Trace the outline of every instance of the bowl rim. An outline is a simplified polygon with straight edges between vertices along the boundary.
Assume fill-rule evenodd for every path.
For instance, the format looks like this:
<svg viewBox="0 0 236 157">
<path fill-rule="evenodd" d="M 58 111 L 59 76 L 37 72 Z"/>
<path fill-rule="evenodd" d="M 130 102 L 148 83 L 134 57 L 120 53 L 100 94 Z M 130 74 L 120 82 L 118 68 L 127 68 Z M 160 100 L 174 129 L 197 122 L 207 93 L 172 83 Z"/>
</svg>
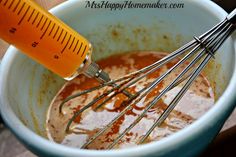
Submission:
<svg viewBox="0 0 236 157">
<path fill-rule="evenodd" d="M 220 116 L 224 110 L 226 111 L 233 106 L 233 103 L 236 99 L 236 92 L 234 92 L 234 84 L 236 84 L 236 68 L 233 69 L 233 74 L 228 85 L 222 95 L 213 107 L 205 114 L 191 125 L 176 133 L 168 137 L 156 142 L 152 142 L 147 144 L 129 148 L 125 149 L 115 150 L 85 150 L 61 145 L 48 140 L 38 135 L 26 127 L 16 116 L 11 108 L 7 99 L 7 87 L 5 82 L 8 80 L 8 73 L 12 64 L 19 54 L 17 53 L 17 49 L 12 46 L 11 45 L 1 63 L 1 70 L 0 83 L 2 87 L 0 89 L 1 108 L 0 109 L 2 116 L 6 124 L 15 135 L 22 141 L 27 145 L 33 148 L 36 148 L 44 152 L 51 154 L 57 154 L 61 156 L 79 156 L 77 155 L 86 156 L 123 156 L 138 156 L 147 154 L 158 151 L 161 152 L 166 151 L 171 148 L 185 141 L 189 138 L 193 137 L 199 134 L 199 130 L 204 130 L 211 126 L 211 122 L 216 118 L 211 115 Z M 228 14 L 224 10 L 214 3 L 210 1 L 205 1 L 202 3 L 196 0 L 192 1 L 195 5 L 199 5 L 204 8 L 212 14 L 222 19 Z M 61 11 L 65 8 L 69 8 L 70 6 L 79 5 L 83 1 L 66 1 L 50 10 L 54 15 Z M 236 59 L 234 57 L 234 62 Z"/>
</svg>

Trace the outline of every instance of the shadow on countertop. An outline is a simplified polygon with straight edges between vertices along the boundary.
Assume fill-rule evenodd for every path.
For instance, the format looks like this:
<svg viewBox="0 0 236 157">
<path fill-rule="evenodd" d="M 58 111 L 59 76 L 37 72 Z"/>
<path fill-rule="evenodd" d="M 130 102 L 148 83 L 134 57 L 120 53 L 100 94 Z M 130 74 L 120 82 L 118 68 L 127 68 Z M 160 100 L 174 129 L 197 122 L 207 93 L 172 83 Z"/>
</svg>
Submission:
<svg viewBox="0 0 236 157">
<path fill-rule="evenodd" d="M 232 154 L 235 154 L 236 138 L 236 126 L 233 127 L 225 131 L 218 135 L 216 139 L 212 142 L 205 151 L 200 157 L 227 157 L 236 156 Z"/>
<path fill-rule="evenodd" d="M 229 13 L 230 12 L 236 8 L 236 1 L 234 0 L 213 0 L 213 1 L 223 8 Z"/>
</svg>

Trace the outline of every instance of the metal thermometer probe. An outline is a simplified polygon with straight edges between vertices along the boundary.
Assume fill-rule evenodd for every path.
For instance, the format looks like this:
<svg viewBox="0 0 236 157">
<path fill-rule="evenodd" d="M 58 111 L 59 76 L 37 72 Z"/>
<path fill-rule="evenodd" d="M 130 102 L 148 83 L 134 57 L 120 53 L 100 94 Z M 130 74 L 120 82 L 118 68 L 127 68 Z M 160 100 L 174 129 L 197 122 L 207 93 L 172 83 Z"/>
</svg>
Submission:
<svg viewBox="0 0 236 157">
<path fill-rule="evenodd" d="M 41 7 L 32 0 L 0 0 L 0 38 L 13 45 L 23 52 L 25 54 L 60 76 L 68 80 L 72 79 L 79 74 L 82 73 L 89 77 L 93 77 L 97 78 L 101 82 L 105 82 L 110 80 L 109 76 L 105 72 L 101 70 L 97 64 L 91 61 L 92 46 L 86 39 L 64 23 L 60 20 Z"/>
</svg>

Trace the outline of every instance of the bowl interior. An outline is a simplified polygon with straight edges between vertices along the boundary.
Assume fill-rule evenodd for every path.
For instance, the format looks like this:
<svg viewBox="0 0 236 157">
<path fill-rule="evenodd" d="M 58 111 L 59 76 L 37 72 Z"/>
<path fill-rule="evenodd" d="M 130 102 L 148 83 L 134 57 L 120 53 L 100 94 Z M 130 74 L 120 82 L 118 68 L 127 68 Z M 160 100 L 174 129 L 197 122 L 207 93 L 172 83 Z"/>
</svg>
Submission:
<svg viewBox="0 0 236 157">
<path fill-rule="evenodd" d="M 108 9 L 97 9 L 85 8 L 85 1 L 78 1 L 71 4 L 66 4 L 60 9 L 55 9 L 54 13 L 61 19 L 88 39 L 94 47 L 93 56 L 95 61 L 113 54 L 125 52 L 129 52 L 135 50 L 149 50 L 170 52 L 173 51 L 188 41 L 192 40 L 193 35 L 197 36 L 206 31 L 222 19 L 223 15 L 219 15 L 210 11 L 205 7 L 194 2 L 184 1 L 175 1 L 178 2 L 184 2 L 184 8 L 174 9 L 128 9 L 112 11 Z M 45 129 L 46 113 L 49 105 L 54 96 L 65 82 L 65 81 L 44 68 L 13 48 L 10 48 L 7 53 L 14 54 L 9 63 L 9 70 L 2 74 L 7 75 L 6 90 L 6 96 L 12 110 L 25 126 L 39 135 L 46 138 Z M 217 100 L 219 99 L 229 83 L 234 67 L 234 52 L 232 40 L 228 39 L 218 52 L 215 60 L 206 67 L 205 72 L 210 81 L 214 87 Z"/>
</svg>

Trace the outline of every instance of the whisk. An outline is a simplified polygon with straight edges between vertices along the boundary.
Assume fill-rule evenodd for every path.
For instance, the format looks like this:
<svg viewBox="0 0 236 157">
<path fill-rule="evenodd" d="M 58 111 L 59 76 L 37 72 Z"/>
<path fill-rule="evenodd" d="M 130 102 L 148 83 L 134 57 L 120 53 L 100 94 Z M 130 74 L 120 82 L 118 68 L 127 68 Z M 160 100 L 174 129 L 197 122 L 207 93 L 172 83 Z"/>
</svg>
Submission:
<svg viewBox="0 0 236 157">
<path fill-rule="evenodd" d="M 234 9 L 226 18 L 211 29 L 197 38 L 195 35 L 193 40 L 168 55 L 160 60 L 142 69 L 114 80 L 110 80 L 92 88 L 67 97 L 59 106 L 59 112 L 63 114 L 63 106 L 70 100 L 96 90 L 109 86 L 109 89 L 94 99 L 89 103 L 78 111 L 74 113 L 73 117 L 69 120 L 66 128 L 66 132 L 70 132 L 72 130 L 71 125 L 76 118 L 83 113 L 83 112 L 97 103 L 100 103 L 96 106 L 95 110 L 101 107 L 107 103 L 118 94 L 123 94 L 128 98 L 121 103 L 125 108 L 103 128 L 98 131 L 90 138 L 87 141 L 81 148 L 85 148 L 94 141 L 108 129 L 113 126 L 114 123 L 128 111 L 133 108 L 133 104 L 137 103 L 149 93 L 165 78 L 172 72 L 181 65 L 186 65 L 185 67 L 175 79 L 157 95 L 150 101 L 142 112 L 123 132 L 119 134 L 107 148 L 108 149 L 112 149 L 145 115 L 161 98 L 167 92 L 184 81 L 186 81 L 180 90 L 159 117 L 155 121 L 151 128 L 146 133 L 138 142 L 138 144 L 143 143 L 154 129 L 162 124 L 175 107 L 196 78 L 208 63 L 211 58 L 214 58 L 215 53 L 224 42 L 235 29 L 236 27 L 236 9 Z M 176 58 L 180 58 L 177 63 L 153 81 L 143 88 L 132 94 L 128 92 L 129 88 L 145 77 L 159 69 L 162 66 Z"/>
</svg>

